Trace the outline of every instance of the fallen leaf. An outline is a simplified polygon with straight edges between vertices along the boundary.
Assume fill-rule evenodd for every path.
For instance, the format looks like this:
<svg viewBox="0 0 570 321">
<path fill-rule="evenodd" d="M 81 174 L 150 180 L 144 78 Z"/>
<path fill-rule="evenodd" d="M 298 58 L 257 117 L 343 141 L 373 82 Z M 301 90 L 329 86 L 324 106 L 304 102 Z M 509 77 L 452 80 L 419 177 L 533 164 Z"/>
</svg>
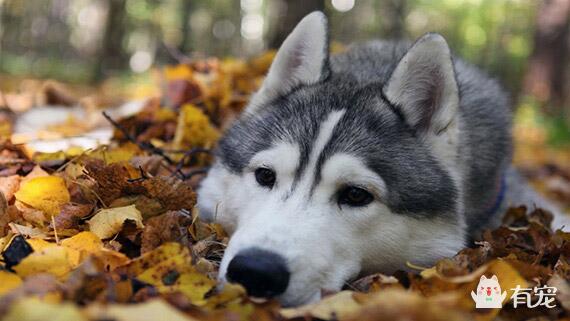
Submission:
<svg viewBox="0 0 570 321">
<path fill-rule="evenodd" d="M 42 227 L 47 220 L 46 215 L 43 210 L 33 208 L 17 200 L 14 205 L 19 212 L 20 216 L 28 223 L 32 223 L 33 225 Z"/>
<path fill-rule="evenodd" d="M 475 319 L 465 311 L 460 309 L 456 306 L 448 304 L 445 299 L 441 300 L 440 297 L 426 298 L 416 293 L 399 289 L 387 289 L 389 290 L 377 292 L 372 294 L 355 294 L 355 300 L 361 304 L 359 308 L 348 312 L 340 318 L 344 321 L 380 321 L 384 320 L 397 321 L 407 321 L 411 320 L 430 321 L 466 321 Z"/>
<path fill-rule="evenodd" d="M 112 237 L 121 231 L 124 223 L 128 220 L 133 221 L 138 229 L 144 227 L 141 214 L 133 204 L 129 206 L 113 208 L 100 210 L 94 217 L 89 220 L 90 231 L 96 235 L 101 239 L 106 239 Z"/>
<path fill-rule="evenodd" d="M 178 123 L 173 141 L 173 144 L 176 149 L 180 149 L 196 147 L 211 147 L 219 138 L 220 134 L 216 128 L 212 126 L 207 116 L 197 107 L 191 104 L 187 104 L 182 106 L 179 114 Z"/>
<path fill-rule="evenodd" d="M 70 201 L 70 196 L 64 181 L 61 177 L 53 176 L 44 176 L 31 179 L 23 184 L 18 192 L 15 193 L 16 199 L 34 208 L 41 210 L 49 216 L 54 216 L 59 214 L 62 205 Z"/>
<path fill-rule="evenodd" d="M 26 236 L 32 238 L 42 238 L 42 239 L 47 237 L 47 235 L 44 230 L 40 229 L 13 223 L 9 223 L 9 226 L 12 232 L 12 233 Z"/>
<path fill-rule="evenodd" d="M 104 248 L 100 251 L 93 254 L 95 256 L 100 259 L 103 263 L 106 271 L 112 271 L 119 267 L 124 266 L 130 262 L 130 260 L 127 256 L 122 253 Z"/>
<path fill-rule="evenodd" d="M 93 209 L 93 206 L 88 204 L 81 204 L 67 203 L 62 206 L 59 215 L 55 216 L 51 227 L 57 230 L 68 229 L 79 229 L 79 223 L 81 219 L 89 215 Z"/>
<path fill-rule="evenodd" d="M 61 246 L 54 245 L 53 246 L 49 246 L 28 256 L 21 261 L 13 268 L 19 276 L 24 278 L 33 275 L 44 273 L 48 273 L 53 275 L 59 279 L 63 279 L 72 269 L 74 265 L 70 262 L 71 250 Z"/>
<path fill-rule="evenodd" d="M 324 320 L 343 319 L 355 312 L 360 308 L 360 304 L 353 299 L 354 292 L 350 291 L 342 291 L 334 295 L 327 297 L 316 303 L 302 306 L 295 308 L 287 308 L 281 310 L 281 315 L 289 319 L 297 318 L 312 317 Z"/>
<path fill-rule="evenodd" d="M 10 202 L 14 196 L 14 195 L 18 190 L 20 186 L 21 177 L 18 175 L 11 175 L 13 176 L 1 177 L 0 178 L 0 191 L 4 196 L 7 202 Z"/>
<path fill-rule="evenodd" d="M 38 297 L 47 302 L 54 303 L 60 303 L 61 301 L 60 285 L 53 275 L 47 274 L 31 275 L 24 279 L 22 284 L 18 287 L 0 297 L 0 316 L 6 315 L 13 302 L 14 302 L 22 298 L 33 296 Z"/>
<path fill-rule="evenodd" d="M 133 262 L 128 268 L 129 273 L 134 274 L 138 280 L 153 285 L 161 293 L 171 293 L 180 292 L 186 296 L 192 303 L 199 305 L 205 303 L 204 296 L 215 286 L 215 281 L 211 280 L 207 276 L 196 271 L 191 262 L 192 259 L 188 248 L 184 247 L 177 243 L 167 243 L 133 261 Z"/>
<path fill-rule="evenodd" d="M 196 202 L 196 196 L 190 185 L 186 182 L 174 177 L 157 176 L 151 177 L 144 177 L 140 170 L 127 163 L 118 163 L 106 165 L 101 161 L 91 159 L 86 162 L 86 169 L 87 173 L 95 182 L 94 193 L 108 206 L 113 205 L 136 204 L 142 208 L 146 218 L 164 213 L 169 210 L 191 210 Z"/>
<path fill-rule="evenodd" d="M 40 251 L 46 248 L 54 245 L 54 243 L 49 242 L 42 239 L 28 239 L 26 242 L 32 247 L 33 251 Z"/>
<path fill-rule="evenodd" d="M 78 265 L 86 259 L 89 255 L 97 253 L 103 249 L 103 243 L 98 236 L 91 232 L 85 231 L 77 234 L 70 238 L 66 239 L 61 242 L 61 245 L 68 248 L 79 252 L 79 256 L 77 261 L 71 261 L 74 266 Z"/>
<path fill-rule="evenodd" d="M 29 297 L 16 301 L 10 308 L 8 313 L 4 316 L 3 321 L 42 321 L 48 318 L 52 321 L 78 321 L 87 320 L 76 306 L 70 303 L 49 303 L 34 297 Z"/>
<path fill-rule="evenodd" d="M 159 320 L 178 321 L 198 321 L 198 320 L 183 314 L 164 301 L 159 299 L 155 299 L 142 303 L 137 304 L 121 305 L 117 304 L 113 305 L 93 305 L 87 308 L 85 312 L 91 320 L 105 320 L 128 321 L 155 321 Z"/>
<path fill-rule="evenodd" d="M 159 216 L 148 219 L 143 230 L 141 238 L 141 249 L 142 253 L 146 253 L 167 242 L 176 242 L 186 246 L 190 246 L 190 236 L 188 231 L 188 227 L 192 222 L 191 214 L 184 211 L 170 211 Z"/>
<path fill-rule="evenodd" d="M 22 279 L 17 275 L 13 273 L 11 273 L 7 271 L 0 270 L 0 296 L 2 296 L 12 290 L 16 288 L 22 284 Z"/>
</svg>

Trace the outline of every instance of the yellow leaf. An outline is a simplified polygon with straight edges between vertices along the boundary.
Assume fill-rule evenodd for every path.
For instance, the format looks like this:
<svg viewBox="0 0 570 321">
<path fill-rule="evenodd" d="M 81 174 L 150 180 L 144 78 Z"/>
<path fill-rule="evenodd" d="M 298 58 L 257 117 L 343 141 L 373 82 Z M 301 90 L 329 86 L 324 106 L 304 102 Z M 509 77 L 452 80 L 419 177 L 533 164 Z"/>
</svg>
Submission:
<svg viewBox="0 0 570 321">
<path fill-rule="evenodd" d="M 209 292 L 215 285 L 215 281 L 211 280 L 207 276 L 196 271 L 188 262 L 182 260 L 180 255 L 163 262 L 147 270 L 136 278 L 155 286 L 160 293 L 167 293 L 180 292 L 186 296 L 193 304 L 200 305 L 205 303 L 204 298 L 205 294 Z"/>
<path fill-rule="evenodd" d="M 79 146 L 72 146 L 66 150 L 65 153 L 68 158 L 71 158 L 76 157 L 84 153 L 85 153 L 85 149 Z"/>
<path fill-rule="evenodd" d="M 485 274 L 489 276 L 495 275 L 498 277 L 501 287 L 502 291 L 507 291 L 507 295 L 505 301 L 502 303 L 505 304 L 513 294 L 514 292 L 512 289 L 518 285 L 522 288 L 528 287 L 528 283 L 520 274 L 517 270 L 506 261 L 501 259 L 496 259 L 488 265 Z"/>
<path fill-rule="evenodd" d="M 5 249 L 9 244 L 13 236 L 13 234 L 10 234 L 1 238 L 0 239 L 0 253 L 4 251 Z"/>
<path fill-rule="evenodd" d="M 70 196 L 64 181 L 63 178 L 55 176 L 34 177 L 22 185 L 19 191 L 15 193 L 16 199 L 32 207 L 42 211 L 50 216 L 54 216 L 58 214 L 62 205 L 70 201 Z"/>
<path fill-rule="evenodd" d="M 281 309 L 281 315 L 288 319 L 297 318 L 302 318 L 309 315 L 319 319 L 327 320 L 334 319 L 341 319 L 350 314 L 358 310 L 360 306 L 354 299 L 353 296 L 354 292 L 350 291 L 343 291 L 328 297 L 316 303 L 294 308 Z"/>
<path fill-rule="evenodd" d="M 139 304 L 133 304 L 97 305 L 91 305 L 85 311 L 91 320 L 105 320 L 128 321 L 156 321 L 160 320 L 177 321 L 199 321 L 196 319 L 185 315 L 167 303 L 159 299 L 155 299 Z"/>
<path fill-rule="evenodd" d="M 63 240 L 61 243 L 63 246 L 74 249 L 79 251 L 88 253 L 88 254 L 97 252 L 103 248 L 103 243 L 99 237 L 91 232 L 85 231 L 80 233 L 79 233 L 70 238 Z"/>
<path fill-rule="evenodd" d="M 101 239 L 111 238 L 120 231 L 125 221 L 130 220 L 134 221 L 134 222 L 138 228 L 143 228 L 142 217 L 140 211 L 136 209 L 135 205 L 131 205 L 129 206 L 105 209 L 100 211 L 89 221 L 90 231 L 92 232 Z"/>
<path fill-rule="evenodd" d="M 239 320 L 252 320 L 252 313 L 254 313 L 255 307 L 247 298 L 246 290 L 241 285 L 233 283 L 227 283 L 221 291 L 208 298 L 206 304 L 202 306 L 205 310 L 214 311 L 224 306 L 224 310 L 235 314 L 239 316 Z"/>
<path fill-rule="evenodd" d="M 442 321 L 459 321 L 472 320 L 472 317 L 464 310 L 456 306 L 450 304 L 444 299 L 445 293 L 439 296 L 426 298 L 416 292 L 412 292 L 407 290 L 393 288 L 369 294 L 359 293 L 353 293 L 353 300 L 360 305 L 357 309 L 346 309 L 340 300 L 336 305 L 339 312 L 333 319 L 341 319 L 347 321 L 399 320 L 419 320 Z"/>
<path fill-rule="evenodd" d="M 33 238 L 31 239 L 26 240 L 29 245 L 31 246 L 34 251 L 40 251 L 48 247 L 56 245 L 55 243 L 51 243 L 42 239 Z"/>
<path fill-rule="evenodd" d="M 26 257 L 18 264 L 13 268 L 19 276 L 24 277 L 41 273 L 48 273 L 62 279 L 70 272 L 73 267 L 72 262 L 70 262 L 70 255 L 73 260 L 73 257 L 72 251 L 64 247 L 55 245 L 53 246 L 49 246 L 39 251 L 36 251 Z"/>
<path fill-rule="evenodd" d="M 127 256 L 122 253 L 115 251 L 110 250 L 103 248 L 102 250 L 94 254 L 97 257 L 105 264 L 105 269 L 108 271 L 112 271 L 118 267 L 123 266 L 130 262 L 130 260 Z"/>
<path fill-rule="evenodd" d="M 130 143 L 126 143 L 118 147 L 108 148 L 107 146 L 99 148 L 89 153 L 89 156 L 95 158 L 103 160 L 107 164 L 126 162 L 130 161 L 134 156 L 141 153 L 140 148 L 136 144 Z"/>
<path fill-rule="evenodd" d="M 158 248 L 144 255 L 139 259 L 135 260 L 128 268 L 129 273 L 135 275 L 139 280 L 155 286 L 160 293 L 168 293 L 179 292 L 185 295 L 193 304 L 200 305 L 205 304 L 204 295 L 210 291 L 215 285 L 215 281 L 211 280 L 207 276 L 196 271 L 191 264 L 191 257 L 188 248 L 184 247 L 177 243 L 169 243 Z"/>
<path fill-rule="evenodd" d="M 209 147 L 215 143 L 219 137 L 220 133 L 218 131 L 210 122 L 209 118 L 197 107 L 191 104 L 187 104 L 181 107 L 177 125 L 173 142 L 175 148 L 184 148 L 201 146 L 204 147 Z"/>
<path fill-rule="evenodd" d="M 49 303 L 34 297 L 30 297 L 28 298 L 24 298 L 18 301 L 11 306 L 6 316 L 1 320 L 6 321 L 43 321 L 47 319 L 51 321 L 80 321 L 87 320 L 82 314 L 76 306 L 70 303 Z"/>
<path fill-rule="evenodd" d="M 166 66 L 164 70 L 165 78 L 169 81 L 182 79 L 187 80 L 192 78 L 193 73 L 189 65 L 183 64 L 177 64 L 179 65 L 171 66 Z"/>
<path fill-rule="evenodd" d="M 2 270 L 0 270 L 0 296 L 2 296 L 12 290 L 16 288 L 22 284 L 22 280 L 18 275 Z"/>
<path fill-rule="evenodd" d="M 66 239 L 61 242 L 61 245 L 69 249 L 70 259 L 72 265 L 77 266 L 82 262 L 91 254 L 93 254 L 99 251 L 103 248 L 103 244 L 101 240 L 94 233 L 90 232 L 81 232 L 70 238 Z"/>
<path fill-rule="evenodd" d="M 178 243 L 171 243 L 173 242 L 164 244 L 132 261 L 129 265 L 128 272 L 130 275 L 137 276 L 144 272 L 148 268 L 156 265 L 170 258 L 177 256 L 181 256 L 185 258 L 185 260 L 191 260 L 189 250 Z"/>
</svg>

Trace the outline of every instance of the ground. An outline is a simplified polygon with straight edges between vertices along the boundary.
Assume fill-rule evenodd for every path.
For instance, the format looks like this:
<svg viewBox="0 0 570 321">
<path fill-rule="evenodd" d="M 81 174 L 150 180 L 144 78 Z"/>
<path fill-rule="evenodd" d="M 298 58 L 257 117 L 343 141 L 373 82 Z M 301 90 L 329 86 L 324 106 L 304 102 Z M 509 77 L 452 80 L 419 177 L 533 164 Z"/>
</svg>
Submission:
<svg viewBox="0 0 570 321">
<path fill-rule="evenodd" d="M 259 86 L 273 56 L 270 52 L 250 61 L 208 59 L 154 70 L 151 77 L 134 85 L 118 86 L 114 79 L 97 88 L 71 86 L 52 81 L 16 79 L 5 83 L 0 100 L 0 194 L 0 314 L 3 320 L 42 320 L 48 313 L 53 320 L 431 320 L 524 320 L 537 317 L 541 320 L 570 320 L 570 234 L 550 229 L 551 214 L 539 209 L 512 208 L 507 214 L 502 227 L 484 233 L 480 241 L 431 267 L 419 267 L 410 262 L 407 270 L 390 275 L 374 274 L 352 282 L 340 293 L 326 293 L 321 303 L 284 310 L 276 301 L 262 301 L 248 298 L 241 286 L 231 285 L 221 290 L 216 288 L 216 271 L 228 237 L 219 225 L 202 223 L 195 207 L 195 188 L 212 160 L 210 151 L 223 131 L 243 108 L 250 94 Z M 570 149 L 550 147 L 536 108 L 523 102 L 517 112 L 514 132 L 516 147 L 514 161 L 538 190 L 570 210 Z M 502 309 L 477 309 L 473 299 L 481 283 L 495 275 L 506 294 Z M 67 105 L 58 111 L 36 110 L 38 105 Z M 107 108 L 148 96 L 152 97 L 122 108 Z"/>
</svg>

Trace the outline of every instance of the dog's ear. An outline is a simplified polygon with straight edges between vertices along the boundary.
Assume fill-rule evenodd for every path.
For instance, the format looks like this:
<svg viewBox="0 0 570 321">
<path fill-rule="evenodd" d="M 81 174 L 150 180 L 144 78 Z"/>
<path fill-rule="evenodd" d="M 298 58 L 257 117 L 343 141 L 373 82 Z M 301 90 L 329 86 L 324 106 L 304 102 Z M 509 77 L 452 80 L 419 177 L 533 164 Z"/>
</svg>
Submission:
<svg viewBox="0 0 570 321">
<path fill-rule="evenodd" d="M 252 98 L 246 112 L 253 112 L 266 103 L 281 95 L 286 94 L 298 86 L 314 84 L 327 76 L 329 72 L 328 59 L 329 55 L 328 50 L 327 21 L 326 16 L 321 12 L 316 11 L 304 17 L 297 25 L 284 41 L 277 53 L 262 86 Z"/>
<path fill-rule="evenodd" d="M 422 133 L 430 132 L 438 134 L 446 129 L 454 119 L 458 108 L 459 100 L 458 87 L 456 82 L 454 68 L 450 50 L 444 38 L 440 34 L 429 33 L 417 40 L 399 62 L 383 89 L 385 97 L 399 108 L 409 125 Z"/>
</svg>

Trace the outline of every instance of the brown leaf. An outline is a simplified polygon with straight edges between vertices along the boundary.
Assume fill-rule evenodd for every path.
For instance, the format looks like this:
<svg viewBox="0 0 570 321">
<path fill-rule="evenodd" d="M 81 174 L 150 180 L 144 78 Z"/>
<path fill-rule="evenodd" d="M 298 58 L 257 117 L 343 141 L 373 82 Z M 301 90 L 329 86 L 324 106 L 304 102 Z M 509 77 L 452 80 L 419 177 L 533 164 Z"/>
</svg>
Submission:
<svg viewBox="0 0 570 321">
<path fill-rule="evenodd" d="M 84 218 L 90 214 L 94 208 L 93 205 L 83 204 L 68 203 L 63 205 L 61 209 L 60 214 L 54 217 L 54 224 L 50 223 L 51 227 L 57 230 L 68 229 L 79 229 L 79 223 L 82 218 Z"/>
<path fill-rule="evenodd" d="M 145 195 L 150 198 L 158 200 L 163 206 L 164 210 L 186 210 L 191 211 L 196 203 L 196 195 L 190 186 L 185 182 L 173 177 L 156 176 L 156 177 L 142 181 L 142 185 L 145 190 Z"/>
<path fill-rule="evenodd" d="M 12 201 L 14 195 L 18 190 L 20 185 L 21 177 L 17 175 L 11 175 L 13 176 L 4 177 L 0 177 L 0 192 L 4 194 L 5 199 L 8 203 Z"/>
<path fill-rule="evenodd" d="M 192 218 L 190 214 L 184 211 L 169 211 L 164 214 L 148 219 L 142 234 L 142 245 L 141 252 L 146 253 L 167 242 L 177 242 L 187 247 L 190 247 L 190 236 L 188 232 L 188 227 L 192 222 Z"/>
<path fill-rule="evenodd" d="M 96 182 L 95 192 L 108 206 L 112 201 L 124 196 L 141 195 L 145 196 L 154 202 L 156 201 L 161 205 L 161 210 L 153 214 L 159 214 L 169 210 L 190 210 L 194 207 L 196 200 L 196 196 L 192 189 L 186 182 L 182 181 L 175 177 L 156 176 L 152 177 L 143 177 L 139 170 L 126 163 L 115 163 L 108 165 L 104 165 L 102 161 L 92 159 L 86 162 L 86 169 L 89 176 Z"/>
</svg>

